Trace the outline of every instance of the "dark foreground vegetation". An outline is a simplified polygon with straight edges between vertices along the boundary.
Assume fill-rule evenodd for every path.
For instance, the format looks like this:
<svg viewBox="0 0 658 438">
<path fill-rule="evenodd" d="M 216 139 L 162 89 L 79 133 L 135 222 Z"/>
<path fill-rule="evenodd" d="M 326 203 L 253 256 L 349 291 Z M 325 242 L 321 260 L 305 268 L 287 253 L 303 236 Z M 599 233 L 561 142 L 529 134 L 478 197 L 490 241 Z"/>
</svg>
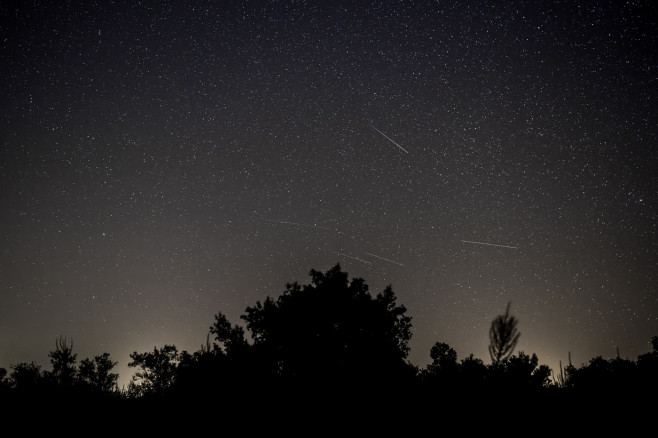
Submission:
<svg viewBox="0 0 658 438">
<path fill-rule="evenodd" d="M 11 372 L 0 368 L 0 397 L 5 427 L 18 422 L 22 431 L 53 430 L 54 422 L 64 421 L 81 427 L 74 435 L 131 432 L 189 433 L 203 430 L 257 432 L 282 432 L 320 435 L 360 431 L 415 436 L 414 429 L 422 425 L 423 434 L 495 432 L 517 435 L 553 431 L 571 434 L 577 426 L 587 431 L 627 432 L 653 424 L 658 391 L 658 336 L 652 337 L 652 351 L 638 356 L 636 360 L 597 357 L 579 367 L 570 363 L 556 373 L 540 363 L 536 355 L 514 350 L 520 334 L 508 303 L 506 312 L 493 320 L 490 330 L 490 365 L 471 355 L 459 361 L 455 349 L 438 341 L 430 350 L 431 363 L 422 369 L 407 361 L 412 324 L 404 306 L 398 304 L 390 286 L 373 297 L 363 279 L 349 277 L 338 265 L 324 273 L 312 270 L 310 285 L 288 284 L 282 296 L 248 307 L 241 317 L 251 339 L 247 340 L 243 326 L 231 324 L 221 312 L 216 315 L 205 344 L 196 352 L 179 351 L 173 344 L 131 355 L 129 366 L 137 369 L 127 390 L 117 388 L 118 374 L 112 372 L 116 364 L 107 353 L 78 362 L 73 346 L 60 336 L 50 354 L 51 371 L 33 362 L 11 365 Z"/>
</svg>

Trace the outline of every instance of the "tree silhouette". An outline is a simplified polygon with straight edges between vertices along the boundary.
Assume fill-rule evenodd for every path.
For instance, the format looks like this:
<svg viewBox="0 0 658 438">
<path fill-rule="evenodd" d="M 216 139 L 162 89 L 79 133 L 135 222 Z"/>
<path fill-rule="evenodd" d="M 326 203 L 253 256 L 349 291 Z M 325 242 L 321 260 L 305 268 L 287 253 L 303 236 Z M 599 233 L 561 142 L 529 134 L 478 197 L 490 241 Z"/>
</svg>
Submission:
<svg viewBox="0 0 658 438">
<path fill-rule="evenodd" d="M 653 336 L 651 340 L 652 348 L 651 352 L 639 355 L 637 359 L 637 366 L 639 377 L 644 384 L 646 388 L 654 391 L 658 390 L 658 336 Z"/>
<path fill-rule="evenodd" d="M 534 390 L 544 388 L 548 386 L 551 371 L 549 367 L 545 365 L 539 365 L 537 354 L 528 355 L 521 351 L 518 356 L 514 355 L 510 356 L 504 363 L 505 382 L 510 386 L 517 388 Z"/>
<path fill-rule="evenodd" d="M 448 344 L 437 342 L 432 348 L 430 352 L 430 356 L 433 361 L 428 367 L 428 370 L 435 372 L 451 372 L 457 368 L 457 354 L 455 350 L 451 348 Z"/>
<path fill-rule="evenodd" d="M 219 342 L 224 348 L 225 353 L 229 356 L 235 356 L 248 349 L 249 345 L 245 338 L 244 329 L 237 325 L 232 326 L 226 317 L 220 312 L 218 312 L 215 317 L 215 322 L 210 328 L 210 334 L 215 335 L 215 340 Z"/>
<path fill-rule="evenodd" d="M 253 357 L 253 352 L 251 347 L 244 337 L 244 329 L 236 325 L 232 327 L 224 315 L 219 312 L 215 318 L 215 323 L 211 326 L 206 343 L 200 350 L 193 353 L 181 352 L 180 361 L 176 370 L 176 380 L 173 388 L 178 396 L 193 398 L 204 398 L 211 395 L 217 403 L 230 404 L 238 399 L 244 400 L 252 395 L 255 390 L 266 391 L 262 378 L 261 363 Z M 216 342 L 210 343 L 210 334 L 214 334 Z M 220 399 L 213 395 L 219 393 L 224 396 Z"/>
<path fill-rule="evenodd" d="M 487 368 L 482 359 L 475 357 L 472 353 L 462 360 L 460 366 L 460 381 L 462 385 L 462 389 L 469 389 L 478 388 L 483 386 L 487 375 Z"/>
<path fill-rule="evenodd" d="M 434 397 L 436 393 L 440 393 L 445 396 L 448 392 L 452 397 L 460 384 L 460 365 L 457 361 L 457 352 L 446 343 L 436 342 L 431 348 L 430 353 L 431 363 L 427 365 L 425 369 L 419 371 L 418 379 L 420 380 L 419 384 L 422 385 L 421 392 L 425 397 L 430 399 Z"/>
<path fill-rule="evenodd" d="M 388 381 L 388 386 L 395 378 L 404 378 L 405 373 L 415 373 L 406 361 L 409 350 L 408 343 L 411 337 L 411 318 L 405 315 L 405 307 L 396 304 L 396 298 L 390 285 L 374 298 L 369 294 L 367 285 L 361 277 L 348 280 L 348 274 L 342 271 L 340 265 L 336 265 L 325 273 L 314 270 L 310 270 L 311 284 L 302 286 L 296 282 L 287 284 L 285 292 L 276 300 L 270 297 L 246 309 L 246 314 L 241 316 L 253 338 L 253 350 L 260 360 L 268 364 L 269 372 L 283 381 L 291 384 L 333 391 L 339 388 L 354 390 L 360 388 L 367 392 L 377 382 Z M 227 346 L 233 345 L 237 341 L 230 341 Z"/>
<path fill-rule="evenodd" d="M 117 383 L 119 375 L 110 371 L 116 366 L 117 362 L 111 361 L 109 353 L 103 353 L 102 355 L 96 356 L 92 359 L 83 359 L 80 364 L 78 372 L 78 378 L 80 382 L 97 391 L 106 392 L 110 392 L 117 389 Z"/>
<path fill-rule="evenodd" d="M 505 315 L 500 315 L 493 320 L 490 330 L 490 340 L 489 351 L 492 362 L 495 364 L 505 360 L 511 356 L 521 334 L 516 329 L 518 321 L 514 316 L 510 316 L 509 312 L 511 303 L 508 303 Z"/>
<path fill-rule="evenodd" d="M 33 361 L 29 363 L 23 362 L 11 366 L 12 371 L 9 377 L 9 383 L 11 387 L 22 392 L 30 392 L 36 390 L 39 386 L 43 384 L 44 378 L 40 365 Z"/>
<path fill-rule="evenodd" d="M 231 324 L 223 313 L 217 313 L 205 343 L 192 355 L 169 344 L 145 353 L 132 352 L 128 366 L 138 368 L 126 392 L 115 387 L 119 375 L 111 372 L 116 364 L 107 353 L 81 361 L 78 370 L 73 349 L 62 336 L 56 338 L 55 350 L 49 353 L 53 371 L 44 372 L 36 362 L 11 365 L 11 373 L 0 367 L 0 402 L 6 401 L 18 413 L 35 400 L 56 419 L 68 408 L 104 422 L 105 413 L 120 416 L 139 411 L 141 417 L 174 415 L 188 419 L 221 413 L 224 420 L 244 421 L 253 417 L 253 409 L 263 405 L 269 414 L 262 424 L 281 420 L 280 415 L 324 421 L 345 420 L 348 414 L 369 424 L 370 415 L 390 415 L 385 423 L 410 424 L 421 418 L 435 418 L 436 413 L 462 415 L 465 406 L 489 425 L 513 413 L 533 425 L 544 420 L 546 411 L 552 407 L 576 402 L 589 409 L 621 416 L 642 408 L 658 388 L 658 336 L 651 337 L 652 352 L 639 355 L 636 362 L 618 357 L 608 360 L 599 356 L 577 369 L 570 360 L 557 384 L 549 383 L 550 368 L 539 364 L 536 354 L 512 354 L 520 336 L 508 302 L 506 313 L 493 319 L 489 333 L 491 366 L 471 354 L 458 363 L 457 352 L 446 343 L 436 342 L 430 350 L 431 363 L 421 371 L 407 361 L 412 324 L 404 306 L 397 304 L 391 285 L 373 298 L 363 278 L 350 279 L 338 264 L 324 273 L 310 270 L 311 284 L 288 283 L 282 296 L 258 302 L 241 316 L 247 328 Z M 568 419 L 577 419 L 582 411 L 571 411 Z M 250 332 L 251 342 L 244 336 Z"/>
<path fill-rule="evenodd" d="M 48 354 L 52 366 L 52 370 L 49 374 L 49 376 L 55 384 L 61 387 L 72 387 L 75 382 L 76 372 L 76 366 L 77 354 L 73 354 L 73 345 L 72 340 L 70 347 L 67 343 L 66 338 L 59 336 L 56 340 L 56 349 Z"/>
<path fill-rule="evenodd" d="M 136 367 L 139 369 L 133 376 L 129 385 L 129 395 L 135 397 L 139 397 L 147 395 L 158 395 L 165 394 L 173 385 L 175 381 L 176 370 L 181 357 L 177 349 L 174 345 L 166 345 L 160 349 L 154 347 L 153 352 L 138 353 L 134 352 L 129 355 L 132 361 L 128 363 L 128 367 Z"/>
</svg>

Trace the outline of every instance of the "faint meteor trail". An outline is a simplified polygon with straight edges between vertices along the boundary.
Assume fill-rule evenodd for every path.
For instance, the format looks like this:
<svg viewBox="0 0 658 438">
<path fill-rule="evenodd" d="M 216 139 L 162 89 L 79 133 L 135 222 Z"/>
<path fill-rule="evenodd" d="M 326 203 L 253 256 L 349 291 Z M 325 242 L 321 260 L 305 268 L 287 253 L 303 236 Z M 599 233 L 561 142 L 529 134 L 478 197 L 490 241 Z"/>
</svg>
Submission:
<svg viewBox="0 0 658 438">
<path fill-rule="evenodd" d="M 396 264 L 400 266 L 404 266 L 404 265 L 398 262 L 373 254 L 366 252 L 365 254 L 384 260 L 391 263 Z"/>
<path fill-rule="evenodd" d="M 322 229 L 333 231 L 337 231 L 335 230 L 330 228 L 314 225 L 299 223 L 287 221 L 280 221 L 268 219 L 264 219 L 271 222 L 273 222 L 283 224 L 288 224 L 298 226 L 313 228 Z"/>
<path fill-rule="evenodd" d="M 372 125 L 370 123 L 370 126 L 383 136 L 394 144 L 403 151 L 408 154 L 408 151 L 401 146 L 392 139 L 385 134 L 381 131 Z"/>
<path fill-rule="evenodd" d="M 372 265 L 372 263 L 368 261 L 355 257 L 340 253 L 336 252 L 335 253 L 335 254 L 352 259 L 371 265 Z"/>
<path fill-rule="evenodd" d="M 517 246 L 511 246 L 496 244 L 483 242 L 471 241 L 465 240 L 461 240 L 461 242 L 466 243 L 476 244 L 483 245 L 498 247 L 509 248 L 513 249 L 517 249 Z"/>
</svg>

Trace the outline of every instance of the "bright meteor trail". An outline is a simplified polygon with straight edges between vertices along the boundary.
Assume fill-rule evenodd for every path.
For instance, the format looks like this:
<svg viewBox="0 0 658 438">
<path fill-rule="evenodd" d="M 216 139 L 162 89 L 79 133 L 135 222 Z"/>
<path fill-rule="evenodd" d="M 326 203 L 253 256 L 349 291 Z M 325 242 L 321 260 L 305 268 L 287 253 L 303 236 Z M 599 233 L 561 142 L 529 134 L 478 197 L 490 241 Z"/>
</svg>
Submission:
<svg viewBox="0 0 658 438">
<path fill-rule="evenodd" d="M 366 252 L 366 254 L 386 261 L 391 263 L 396 264 L 400 266 L 404 266 L 404 265 L 398 262 L 391 260 L 388 259 L 371 253 Z"/>
<path fill-rule="evenodd" d="M 408 153 L 408 151 L 406 150 L 401 146 L 385 134 L 381 131 L 372 125 L 370 125 L 370 126 L 398 147 L 406 153 Z"/>
<path fill-rule="evenodd" d="M 482 242 L 471 241 L 465 240 L 461 240 L 461 242 L 466 243 L 476 244 L 483 245 L 499 247 L 515 249 L 517 249 L 517 247 L 515 246 L 511 246 Z"/>
<path fill-rule="evenodd" d="M 348 255 L 336 252 L 333 252 L 336 254 L 340 256 L 346 257 L 351 259 L 356 260 L 363 263 L 371 265 L 372 263 L 368 261 L 355 257 Z"/>
</svg>

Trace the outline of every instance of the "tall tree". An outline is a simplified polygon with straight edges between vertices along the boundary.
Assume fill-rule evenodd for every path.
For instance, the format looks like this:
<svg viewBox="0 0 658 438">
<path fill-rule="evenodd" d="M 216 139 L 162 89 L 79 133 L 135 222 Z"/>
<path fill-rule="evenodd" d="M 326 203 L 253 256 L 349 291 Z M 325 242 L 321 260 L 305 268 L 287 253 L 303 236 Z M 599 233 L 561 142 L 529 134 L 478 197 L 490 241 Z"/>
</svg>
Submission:
<svg viewBox="0 0 658 438">
<path fill-rule="evenodd" d="M 276 300 L 270 297 L 253 307 L 248 307 L 242 318 L 251 332 L 254 343 L 253 347 L 270 366 L 271 372 L 285 380 L 298 383 L 312 382 L 309 386 L 321 384 L 326 387 L 353 382 L 364 386 L 375 381 L 381 382 L 401 376 L 411 369 L 406 360 L 409 350 L 408 343 L 411 337 L 411 318 L 405 315 L 406 307 L 396 304 L 396 298 L 390 285 L 373 298 L 368 291 L 368 286 L 362 278 L 348 279 L 348 274 L 342 271 L 340 265 L 336 265 L 324 273 L 311 269 L 311 283 L 303 286 L 296 282 L 287 284 L 285 292 Z"/>
<path fill-rule="evenodd" d="M 61 386 L 69 387 L 73 385 L 77 371 L 76 368 L 77 354 L 73 354 L 73 344 L 72 340 L 70 347 L 67 343 L 66 338 L 59 336 L 56 340 L 56 349 L 48 354 L 51 360 L 52 370 L 49 375 L 55 383 Z"/>
<path fill-rule="evenodd" d="M 518 322 L 515 317 L 510 315 L 510 310 L 511 302 L 508 302 L 505 315 L 500 315 L 493 320 L 490 330 L 490 339 L 489 352 L 493 364 L 497 364 L 509 358 L 513 351 L 518 341 L 520 334 L 516 327 Z"/>
</svg>

